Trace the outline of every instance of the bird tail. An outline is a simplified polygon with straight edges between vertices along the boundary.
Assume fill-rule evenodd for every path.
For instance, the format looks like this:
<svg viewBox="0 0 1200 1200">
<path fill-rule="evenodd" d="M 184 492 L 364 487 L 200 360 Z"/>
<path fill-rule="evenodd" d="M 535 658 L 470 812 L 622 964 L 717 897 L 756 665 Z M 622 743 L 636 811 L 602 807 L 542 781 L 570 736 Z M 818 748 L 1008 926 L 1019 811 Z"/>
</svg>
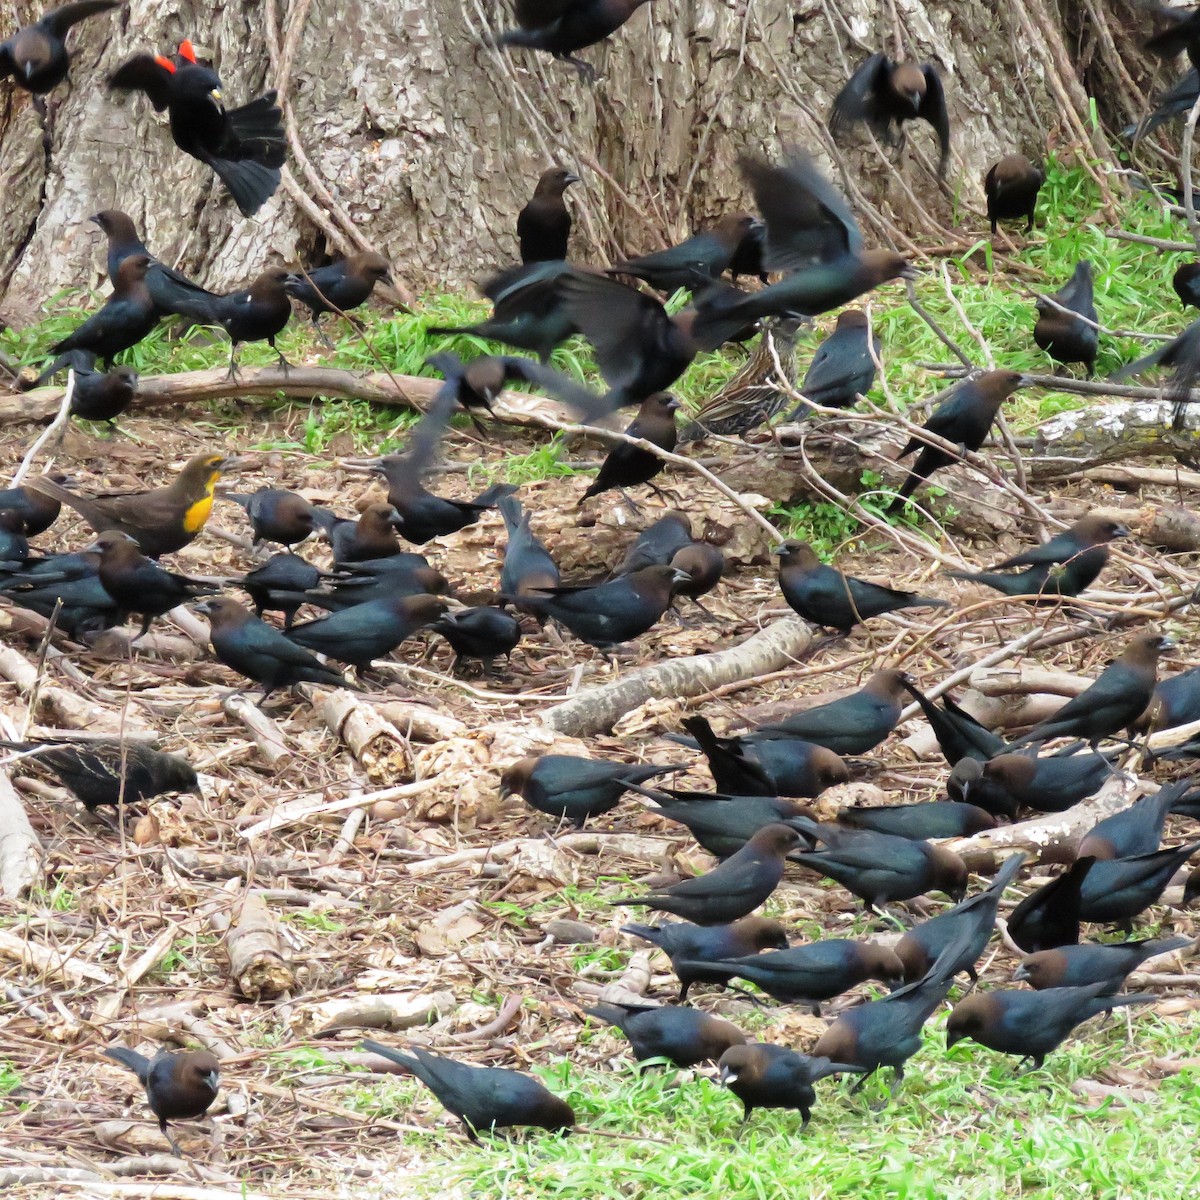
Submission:
<svg viewBox="0 0 1200 1200">
<path fill-rule="evenodd" d="M 264 166 L 278 168 L 282 166 L 286 157 L 286 144 L 282 120 L 282 113 L 277 103 L 277 92 L 270 91 L 238 108 L 225 112 L 232 136 L 238 141 L 239 159 L 250 159 Z"/>
<path fill-rule="evenodd" d="M 853 1073 L 862 1075 L 869 1073 L 872 1068 L 863 1065 L 838 1063 L 824 1056 L 816 1056 L 809 1059 L 809 1081 L 813 1082 L 832 1075 Z"/>
<path fill-rule="evenodd" d="M 47 476 L 38 476 L 37 478 L 26 480 L 23 486 L 40 494 L 56 499 L 74 509 L 90 523 L 104 520 L 103 514 L 88 500 L 72 492 Z"/>
<path fill-rule="evenodd" d="M 1153 993 L 1130 993 L 1121 995 L 1094 998 L 1091 1004 L 1091 1010 L 1094 1015 L 1118 1008 L 1154 1002 L 1161 998 Z"/>
<path fill-rule="evenodd" d="M 516 46 L 536 49 L 541 47 L 544 39 L 544 30 L 526 30 L 519 27 L 499 33 L 491 42 L 492 48 L 501 48 L 511 46 Z"/>
<path fill-rule="evenodd" d="M 138 1052 L 129 1048 L 120 1046 L 111 1046 L 104 1049 L 104 1054 L 125 1066 L 134 1073 L 143 1084 L 147 1083 L 151 1063 L 150 1059 Z"/>
<path fill-rule="evenodd" d="M 507 534 L 510 539 L 515 535 L 527 529 L 528 516 L 519 500 L 510 494 L 500 498 L 496 505 L 505 523 Z"/>
<path fill-rule="evenodd" d="M 1015 878 L 1027 857 L 1024 852 L 1018 852 L 1010 856 L 1003 862 L 993 878 L 986 891 L 995 895 L 1000 895 Z"/>
<path fill-rule="evenodd" d="M 392 1062 L 407 1067 L 413 1074 L 420 1075 L 418 1059 L 402 1053 L 372 1039 L 364 1039 L 360 1044 L 361 1048 L 376 1054 Z"/>
<path fill-rule="evenodd" d="M 654 945 L 661 946 L 662 930 L 657 927 L 634 923 L 621 926 L 619 931 L 640 938 Z"/>
<path fill-rule="evenodd" d="M 475 498 L 473 504 L 484 506 L 498 506 L 499 501 L 516 493 L 518 489 L 516 485 L 505 483 L 493 485 Z"/>
<path fill-rule="evenodd" d="M 204 161 L 217 173 L 244 217 L 253 216 L 275 192 L 281 182 L 281 172 L 278 166 L 268 166 L 253 159 L 236 161 L 208 156 Z"/>
<path fill-rule="evenodd" d="M 622 1007 L 614 1004 L 604 1003 L 599 1003 L 595 1005 L 583 1008 L 584 1012 L 614 1027 L 621 1028 L 628 1015 L 627 1011 Z"/>
</svg>

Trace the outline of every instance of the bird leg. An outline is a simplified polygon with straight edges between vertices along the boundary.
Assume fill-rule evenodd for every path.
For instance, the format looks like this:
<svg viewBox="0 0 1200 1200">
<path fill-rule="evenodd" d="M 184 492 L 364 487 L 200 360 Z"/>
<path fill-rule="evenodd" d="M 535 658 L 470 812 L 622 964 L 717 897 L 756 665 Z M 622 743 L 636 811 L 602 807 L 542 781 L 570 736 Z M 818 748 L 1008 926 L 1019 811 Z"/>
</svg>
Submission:
<svg viewBox="0 0 1200 1200">
<path fill-rule="evenodd" d="M 238 368 L 236 354 L 236 343 L 231 342 L 229 369 L 227 373 L 226 379 L 235 381 L 239 379 Z"/>
<path fill-rule="evenodd" d="M 876 1068 L 873 1069 L 860 1076 L 850 1090 L 850 1095 L 856 1095 L 860 1093 L 868 1080 L 873 1075 Z"/>
<path fill-rule="evenodd" d="M 169 1131 L 166 1120 L 162 1119 L 159 1123 L 160 1130 L 167 1141 L 176 1157 L 185 1158 L 186 1156 L 177 1142 Z"/>
<path fill-rule="evenodd" d="M 624 488 L 617 489 L 625 503 L 636 516 L 640 519 L 644 517 L 644 512 L 632 499 Z"/>
<path fill-rule="evenodd" d="M 274 337 L 270 337 L 268 341 L 271 348 L 277 354 L 278 366 L 285 376 L 285 377 L 290 373 L 291 365 L 276 345 Z"/>
<path fill-rule="evenodd" d="M 320 323 L 320 314 L 314 313 L 312 317 L 312 322 L 314 330 L 324 343 L 327 349 L 331 352 L 336 352 L 336 347 Z"/>
<path fill-rule="evenodd" d="M 584 81 L 590 85 L 596 84 L 597 74 L 594 66 L 565 52 L 553 56 L 560 60 L 570 64 L 575 67 Z"/>
</svg>

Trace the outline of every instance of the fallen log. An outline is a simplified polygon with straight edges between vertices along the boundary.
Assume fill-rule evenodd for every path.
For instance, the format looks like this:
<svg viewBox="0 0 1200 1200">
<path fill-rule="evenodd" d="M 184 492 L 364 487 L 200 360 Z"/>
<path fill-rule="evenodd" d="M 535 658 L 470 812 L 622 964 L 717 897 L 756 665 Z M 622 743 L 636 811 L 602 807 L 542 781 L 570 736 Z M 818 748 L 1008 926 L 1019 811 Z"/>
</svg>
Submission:
<svg viewBox="0 0 1200 1200">
<path fill-rule="evenodd" d="M 0 771 L 0 898 L 15 900 L 26 894 L 39 880 L 41 873 L 41 843 L 30 823 L 23 804 L 6 773 Z"/>
<path fill-rule="evenodd" d="M 294 973 L 285 958 L 276 920 L 262 897 L 255 890 L 234 896 L 236 917 L 232 917 L 224 907 L 214 909 L 208 913 L 209 924 L 215 931 L 223 935 L 230 977 L 241 994 L 252 1001 L 273 999 L 291 990 L 294 984 Z"/>
</svg>

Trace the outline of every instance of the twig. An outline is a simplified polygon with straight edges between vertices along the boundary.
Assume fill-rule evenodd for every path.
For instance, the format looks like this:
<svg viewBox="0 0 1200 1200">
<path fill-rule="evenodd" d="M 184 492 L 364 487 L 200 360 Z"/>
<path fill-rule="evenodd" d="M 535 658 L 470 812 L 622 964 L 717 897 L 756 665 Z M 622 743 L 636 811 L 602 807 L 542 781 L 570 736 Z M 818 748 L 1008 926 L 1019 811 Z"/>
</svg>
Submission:
<svg viewBox="0 0 1200 1200">
<path fill-rule="evenodd" d="M 1200 226 L 1194 206 L 1192 170 L 1193 149 L 1197 122 L 1200 117 L 1200 96 L 1190 110 L 1185 126 L 1182 141 L 1182 163 L 1183 203 L 1187 225 L 1192 237 L 1195 248 L 1200 252 Z"/>
<path fill-rule="evenodd" d="M 25 455 L 9 485 L 14 488 L 20 485 L 29 472 L 41 449 L 68 421 L 76 383 L 75 369 L 69 369 L 66 388 L 63 394 L 59 411 L 50 424 L 34 442 Z"/>
</svg>

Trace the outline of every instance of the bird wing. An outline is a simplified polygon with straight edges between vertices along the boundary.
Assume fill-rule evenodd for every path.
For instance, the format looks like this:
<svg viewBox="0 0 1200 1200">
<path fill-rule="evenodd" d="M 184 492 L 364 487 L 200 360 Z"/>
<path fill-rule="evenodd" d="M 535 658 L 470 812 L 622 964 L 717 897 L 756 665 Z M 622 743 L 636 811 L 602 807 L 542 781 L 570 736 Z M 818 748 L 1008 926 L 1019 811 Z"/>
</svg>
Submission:
<svg viewBox="0 0 1200 1200">
<path fill-rule="evenodd" d="M 123 0 L 78 0 L 78 2 L 65 5 L 46 13 L 41 19 L 40 23 L 57 38 L 62 39 L 73 25 L 92 15 L 118 7 Z"/>
<path fill-rule="evenodd" d="M 518 23 L 524 30 L 543 29 L 553 24 L 564 16 L 575 5 L 575 0 L 516 0 L 515 15 Z"/>
<path fill-rule="evenodd" d="M 747 854 L 744 858 L 740 852 L 719 866 L 704 875 L 684 880 L 667 889 L 665 894 L 675 897 L 698 899 L 720 896 L 737 896 L 753 889 L 761 883 L 760 870 L 763 864 L 757 854 Z"/>
<path fill-rule="evenodd" d="M 11 44 L 8 40 L 0 44 L 0 79 L 10 76 L 15 72 L 15 65 L 11 51 Z"/>
<path fill-rule="evenodd" d="M 876 93 L 882 82 L 888 61 L 884 54 L 876 53 L 867 58 L 855 71 L 834 100 L 828 124 L 836 138 L 849 123 L 862 120 L 875 121 L 877 113 Z"/>
<path fill-rule="evenodd" d="M 612 411 L 612 406 L 601 396 L 575 381 L 562 372 L 527 358 L 514 356 L 504 358 L 505 368 L 510 378 L 522 379 L 546 392 L 572 409 L 580 420 L 586 422 L 596 420 Z"/>
<path fill-rule="evenodd" d="M 1022 552 L 988 568 L 988 570 L 1001 570 L 1021 566 L 1028 566 L 1059 563 L 1079 553 L 1081 548 L 1069 534 L 1065 532 L 1057 535 L 1045 543 Z"/>
<path fill-rule="evenodd" d="M 929 122 L 936 132 L 939 141 L 940 153 L 938 175 L 944 174 L 949 157 L 950 147 L 950 126 L 943 84 L 936 70 L 929 64 L 924 64 L 922 69 L 926 84 L 926 92 L 918 110 L 919 117 Z"/>
<path fill-rule="evenodd" d="M 1187 354 L 1188 346 L 1200 339 L 1200 321 L 1195 321 L 1169 342 L 1148 354 L 1120 368 L 1108 378 L 1113 381 L 1122 381 L 1154 365 L 1175 366 L 1181 357 Z"/>
<path fill-rule="evenodd" d="M 156 111 L 164 111 L 169 104 L 173 72 L 162 63 L 166 61 L 147 54 L 139 54 L 127 61 L 109 77 L 109 87 L 124 90 L 139 90 L 147 95 Z"/>
</svg>

